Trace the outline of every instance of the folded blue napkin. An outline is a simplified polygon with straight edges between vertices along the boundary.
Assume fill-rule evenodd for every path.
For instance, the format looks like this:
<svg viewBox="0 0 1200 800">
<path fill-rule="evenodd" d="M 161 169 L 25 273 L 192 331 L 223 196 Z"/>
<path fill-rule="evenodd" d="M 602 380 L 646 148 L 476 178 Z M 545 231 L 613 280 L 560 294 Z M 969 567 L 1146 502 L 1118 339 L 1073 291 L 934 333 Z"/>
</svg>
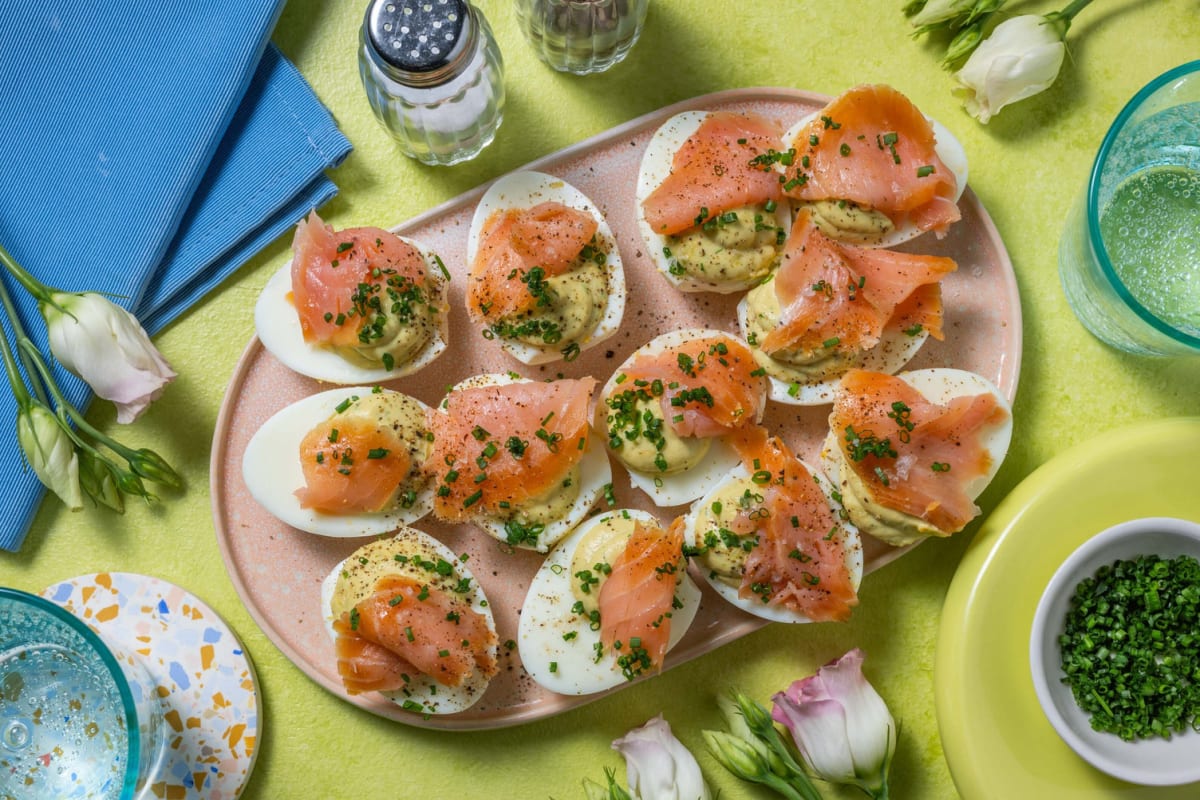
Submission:
<svg viewBox="0 0 1200 800">
<path fill-rule="evenodd" d="M 254 253 L 337 192 L 323 171 L 341 162 L 351 147 L 295 68 L 268 41 L 283 0 L 244 0 L 234 4 L 132 0 L 121 3 L 67 3 L 60 0 L 0 1 L 0 158 L 0 243 L 39 280 L 61 289 L 111 292 L 153 334 L 181 314 Z M 19 549 L 43 491 L 20 457 L 15 432 L 15 405 L 8 391 L 0 394 L 0 549 Z M 45 350 L 40 315 L 15 282 L 3 275 L 27 331 Z M 59 383 L 78 406 L 87 404 L 87 386 L 60 371 Z"/>
</svg>

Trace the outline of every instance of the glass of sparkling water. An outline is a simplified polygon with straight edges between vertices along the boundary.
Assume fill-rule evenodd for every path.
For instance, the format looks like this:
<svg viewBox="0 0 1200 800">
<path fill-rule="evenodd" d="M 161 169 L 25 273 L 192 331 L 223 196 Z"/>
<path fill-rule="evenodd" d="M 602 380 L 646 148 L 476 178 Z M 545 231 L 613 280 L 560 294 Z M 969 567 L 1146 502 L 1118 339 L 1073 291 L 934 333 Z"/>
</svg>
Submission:
<svg viewBox="0 0 1200 800">
<path fill-rule="evenodd" d="M 165 761 L 166 727 L 158 699 L 131 687 L 130 672 L 142 687 L 153 685 L 135 670 L 145 669 L 124 653 L 115 652 L 95 633 L 67 610 L 39 597 L 0 586 L 0 800 L 132 799 L 151 796 L 151 787 Z"/>
<path fill-rule="evenodd" d="M 515 7 L 519 25 L 525 37 L 541 60 L 556 70 L 581 75 L 604 71 L 624 59 L 639 37 L 648 11 L 649 0 L 516 0 Z"/>
<path fill-rule="evenodd" d="M 1130 353 L 1159 356 L 1200 356 L 1200 61 L 1193 61 L 1166 72 L 1140 90 L 1118 115 L 1100 147 L 1085 191 L 1073 208 L 1059 246 L 1059 272 L 1066 296 L 1077 317 L 1094 335 L 1111 346 Z"/>
</svg>

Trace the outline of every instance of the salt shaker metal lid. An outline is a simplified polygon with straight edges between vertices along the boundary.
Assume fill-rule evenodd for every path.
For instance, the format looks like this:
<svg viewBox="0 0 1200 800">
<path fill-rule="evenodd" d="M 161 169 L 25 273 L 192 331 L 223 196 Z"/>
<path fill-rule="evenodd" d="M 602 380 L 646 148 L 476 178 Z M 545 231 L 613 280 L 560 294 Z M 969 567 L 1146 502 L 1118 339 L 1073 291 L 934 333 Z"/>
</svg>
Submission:
<svg viewBox="0 0 1200 800">
<path fill-rule="evenodd" d="M 464 0 L 372 0 L 367 9 L 364 30 L 375 53 L 377 65 L 398 82 L 414 87 L 439 85 L 459 74 L 473 56 L 478 33 Z"/>
</svg>

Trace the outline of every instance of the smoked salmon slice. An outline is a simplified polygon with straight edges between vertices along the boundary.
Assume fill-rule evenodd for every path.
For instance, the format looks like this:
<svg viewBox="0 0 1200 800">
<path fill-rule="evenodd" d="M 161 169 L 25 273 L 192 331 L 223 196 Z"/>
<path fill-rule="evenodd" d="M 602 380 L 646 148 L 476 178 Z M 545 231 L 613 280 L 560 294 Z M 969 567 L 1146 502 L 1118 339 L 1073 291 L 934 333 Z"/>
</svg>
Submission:
<svg viewBox="0 0 1200 800">
<path fill-rule="evenodd" d="M 353 695 L 372 691 L 387 692 L 402 690 L 419 671 L 408 661 L 384 647 L 363 638 L 350 627 L 349 618 L 348 613 L 333 622 L 338 673 L 348 693 Z"/>
<path fill-rule="evenodd" d="M 597 232 L 599 224 L 593 215 L 556 202 L 544 202 L 527 209 L 505 209 L 494 212 L 485 222 L 480 234 L 480 245 L 468 273 L 467 304 L 469 314 L 476 323 L 500 320 L 537 307 L 538 299 L 537 290 L 540 280 L 562 274 L 570 270 Z"/>
<path fill-rule="evenodd" d="M 815 622 L 847 620 L 858 601 L 847 560 L 843 530 L 814 476 L 781 440 L 757 426 L 740 433 L 734 441 L 745 466 L 760 486 L 761 505 L 740 513 L 736 533 L 757 535 L 757 543 L 748 554 L 738 596 L 789 609 Z"/>
<path fill-rule="evenodd" d="M 344 614 L 334 623 L 339 672 L 349 692 L 394 690 L 397 675 L 403 683 L 407 668 L 428 676 L 446 687 L 460 686 L 475 670 L 489 677 L 498 670 L 494 649 L 496 638 L 485 618 L 468 605 L 437 588 L 421 584 L 405 576 L 388 576 L 378 580 L 373 594 L 356 604 L 352 612 Z"/>
<path fill-rule="evenodd" d="M 666 347 L 654 354 L 644 353 L 636 357 L 623 371 L 626 381 L 661 398 L 663 417 L 676 433 L 684 437 L 708 437 L 721 436 L 739 428 L 757 423 L 765 399 L 766 381 L 748 346 L 729 336 L 713 335 L 694 338 L 682 343 Z"/>
<path fill-rule="evenodd" d="M 451 392 L 444 403 L 444 411 L 430 410 L 427 414 L 428 427 L 433 434 L 432 452 L 425 463 L 436 482 L 434 513 L 442 520 L 456 522 L 518 508 L 523 501 L 541 494 L 561 479 L 584 457 L 589 431 L 588 406 L 597 381 L 590 377 L 543 382 L 529 382 L 461 388 Z"/>
<path fill-rule="evenodd" d="M 306 485 L 295 492 L 302 508 L 333 514 L 374 513 L 386 508 L 412 469 L 412 461 L 406 445 L 392 434 L 391 429 L 357 417 L 335 417 L 318 425 L 307 433 L 301 442 L 299 456 Z"/>
<path fill-rule="evenodd" d="M 642 201 L 644 216 L 653 232 L 664 235 L 673 235 L 706 222 L 729 210 L 743 206 L 761 204 L 782 198 L 780 173 L 773 168 L 782 147 L 782 133 L 778 126 L 761 116 L 749 113 L 713 112 L 708 115 L 674 155 L 669 176 Z"/>
<path fill-rule="evenodd" d="M 353 348 L 366 342 L 359 337 L 363 327 L 374 315 L 370 300 L 386 290 L 403 294 L 425 285 L 427 276 L 425 260 L 419 250 L 388 231 L 373 227 L 348 228 L 339 232 L 326 225 L 314 211 L 298 225 L 293 240 L 293 258 L 291 266 L 292 300 L 297 310 L 305 342 Z"/>
<path fill-rule="evenodd" d="M 618 665 L 626 677 L 631 679 L 652 669 L 660 671 L 669 645 L 672 615 L 675 604 L 675 593 L 681 579 L 683 569 L 684 517 L 677 517 L 668 530 L 638 521 L 624 551 L 616 560 L 599 593 L 600 637 L 603 647 L 616 655 Z"/>
<path fill-rule="evenodd" d="M 989 472 L 993 461 L 981 438 L 988 429 L 1005 421 L 1009 412 L 989 393 L 953 398 L 946 406 L 930 402 L 919 391 L 898 377 L 861 370 L 851 370 L 842 378 L 830 416 L 830 425 L 848 468 L 853 470 L 866 486 L 872 499 L 881 505 L 921 519 L 947 535 L 959 531 L 981 511 L 966 491 L 967 483 Z"/>
<path fill-rule="evenodd" d="M 878 343 L 885 329 L 907 330 L 919 325 L 937 339 L 942 339 L 942 308 L 939 282 L 958 267 L 950 258 L 866 248 L 835 241 L 822 234 L 813 223 L 808 209 L 800 210 L 785 246 L 782 261 L 774 280 L 774 290 L 781 309 L 780 325 L 762 340 L 760 349 L 769 354 L 784 350 L 807 352 L 868 350 Z"/>
<path fill-rule="evenodd" d="M 906 96 L 886 85 L 862 85 L 849 90 L 829 103 L 800 133 L 793 144 L 798 154 L 786 174 L 785 194 L 804 201 L 845 200 L 881 211 L 897 226 L 912 222 L 920 231 L 933 230 L 942 235 L 960 216 L 956 202 L 957 178 L 936 154 L 934 127 Z"/>
</svg>

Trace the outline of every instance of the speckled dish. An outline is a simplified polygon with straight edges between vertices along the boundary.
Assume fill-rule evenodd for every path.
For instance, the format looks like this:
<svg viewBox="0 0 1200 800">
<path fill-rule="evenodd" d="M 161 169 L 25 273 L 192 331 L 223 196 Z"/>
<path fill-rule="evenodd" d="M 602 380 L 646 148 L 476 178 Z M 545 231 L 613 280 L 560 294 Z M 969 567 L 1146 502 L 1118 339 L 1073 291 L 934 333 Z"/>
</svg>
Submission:
<svg viewBox="0 0 1200 800">
<path fill-rule="evenodd" d="M 279 649 L 318 684 L 367 711 L 412 725 L 444 729 L 500 728 L 540 719 L 606 696 L 562 697 L 537 686 L 525 673 L 514 650 L 502 649 L 501 670 L 477 705 L 458 714 L 423 718 L 372 694 L 346 695 L 322 621 L 320 581 L 361 542 L 318 537 L 288 528 L 256 504 L 243 483 L 241 465 L 246 444 L 262 422 L 288 403 L 321 390 L 323 385 L 291 372 L 252 339 L 232 376 L 216 427 L 211 464 L 211 491 L 216 535 L 231 578 L 250 613 Z M 420 373 L 385 384 L 433 405 L 440 401 L 445 388 L 475 373 L 513 371 L 534 379 L 594 375 L 602 384 L 632 351 L 660 333 L 689 327 L 716 328 L 737 334 L 736 295 L 684 294 L 667 285 L 647 255 L 637 226 L 634 188 L 642 153 L 656 128 L 679 111 L 701 109 L 759 112 L 780 121 L 784 128 L 826 104 L 827 97 L 791 89 L 761 88 L 714 93 L 669 106 L 522 167 L 561 176 L 589 196 L 605 214 L 617 238 L 625 268 L 628 296 L 623 325 L 615 337 L 572 362 L 529 367 L 510 357 L 469 323 L 463 301 L 467 229 L 486 184 L 395 227 L 395 232 L 418 238 L 440 254 L 453 276 L 448 297 L 452 308 L 449 352 Z M 1021 314 L 1016 282 L 1005 248 L 984 208 L 968 188 L 959 204 L 963 217 L 941 241 L 928 233 L 899 249 L 953 257 L 960 267 L 943 282 L 946 341 L 928 341 L 908 368 L 951 366 L 977 372 L 996 384 L 1011 399 L 1015 396 L 1021 355 Z M 519 607 L 543 556 L 527 551 L 512 552 L 474 527 L 423 521 L 419 526 L 459 553 L 466 553 L 492 604 L 501 641 L 516 638 Z M 711 651 L 768 624 L 733 607 L 705 588 L 700 611 L 686 636 L 666 659 L 666 669 Z M 782 435 L 801 457 L 814 464 L 827 429 L 828 406 L 802 407 L 770 404 L 763 424 Z M 614 469 L 617 507 L 643 508 L 667 522 L 685 508 L 658 509 L 640 492 L 632 489 L 621 469 Z M 866 573 L 905 553 L 864 536 Z"/>
<path fill-rule="evenodd" d="M 80 576 L 48 587 L 41 596 L 65 608 L 123 651 L 118 657 L 138 660 L 154 685 L 134 689 L 157 694 L 164 708 L 167 740 L 165 764 L 156 783 L 148 787 L 147 796 L 191 800 L 232 800 L 240 795 L 254 766 L 260 732 L 260 711 L 256 677 L 247 654 L 237 636 L 212 609 L 184 589 L 154 577 L 128 573 L 99 573 Z"/>
</svg>

